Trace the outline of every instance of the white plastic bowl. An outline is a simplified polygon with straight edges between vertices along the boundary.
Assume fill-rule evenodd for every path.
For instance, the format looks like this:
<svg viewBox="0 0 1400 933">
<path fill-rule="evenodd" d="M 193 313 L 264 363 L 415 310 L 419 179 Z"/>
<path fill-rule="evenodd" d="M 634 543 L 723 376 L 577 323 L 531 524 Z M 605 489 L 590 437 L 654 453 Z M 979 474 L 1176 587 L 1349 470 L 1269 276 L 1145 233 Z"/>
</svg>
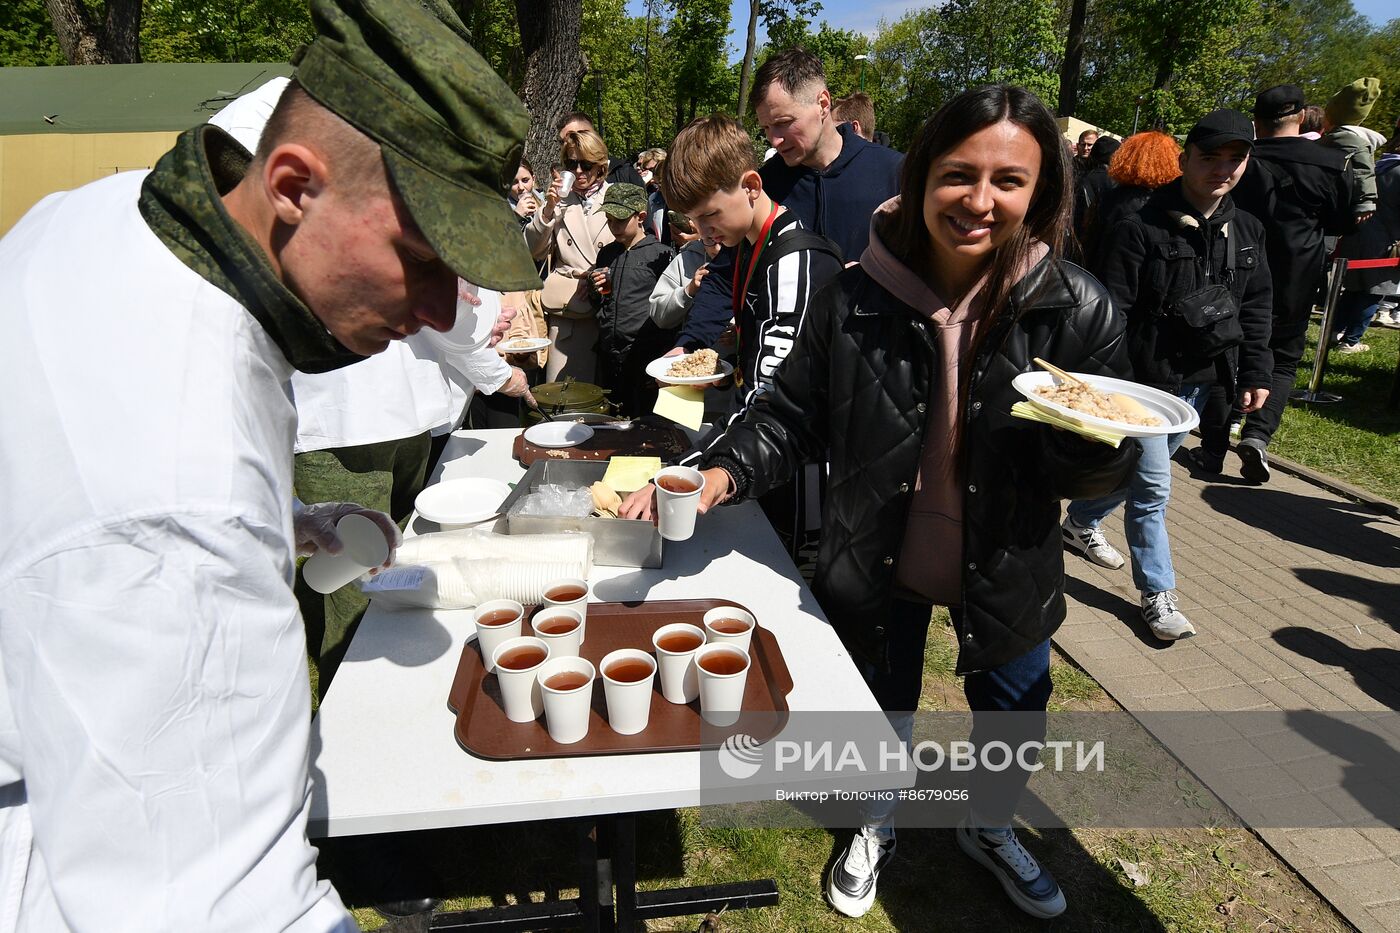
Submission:
<svg viewBox="0 0 1400 933">
<path fill-rule="evenodd" d="M 1088 415 L 1040 396 L 1035 390 L 1041 387 L 1059 383 L 1050 372 L 1037 371 L 1020 374 L 1013 379 L 1013 387 L 1034 405 L 1087 426 L 1129 436 L 1141 437 L 1182 433 L 1189 431 L 1199 424 L 1199 415 L 1193 407 L 1172 394 L 1133 382 L 1104 376 L 1079 373 L 1071 373 L 1101 392 L 1125 395 L 1138 401 L 1163 423 L 1155 426 L 1133 425 Z"/>
<path fill-rule="evenodd" d="M 539 447 L 560 448 L 576 446 L 591 438 L 595 432 L 587 425 L 570 420 L 542 422 L 527 429 L 524 433 L 525 440 Z"/>
<path fill-rule="evenodd" d="M 501 505 L 511 492 L 507 484 L 498 480 L 482 478 L 462 478 L 443 481 L 424 489 L 416 498 L 415 505 L 419 515 L 440 525 L 446 531 L 469 526 L 492 518 L 499 514 Z"/>
</svg>

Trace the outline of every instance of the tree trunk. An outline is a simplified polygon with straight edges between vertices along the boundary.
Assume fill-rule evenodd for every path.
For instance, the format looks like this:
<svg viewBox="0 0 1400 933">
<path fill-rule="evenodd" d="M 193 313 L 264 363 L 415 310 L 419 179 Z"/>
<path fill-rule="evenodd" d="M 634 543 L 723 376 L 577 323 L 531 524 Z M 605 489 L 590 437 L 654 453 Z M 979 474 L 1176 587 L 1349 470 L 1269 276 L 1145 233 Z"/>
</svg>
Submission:
<svg viewBox="0 0 1400 933">
<path fill-rule="evenodd" d="M 53 23 L 60 48 L 70 65 L 133 63 L 140 61 L 139 36 L 142 0 L 106 0 L 104 21 L 100 26 L 94 22 L 82 0 L 43 0 Z"/>
<path fill-rule="evenodd" d="M 759 0 L 750 0 L 750 5 L 745 52 L 741 68 L 739 93 L 736 118 L 742 123 L 747 123 L 747 113 L 751 79 L 756 48 L 756 32 L 759 13 Z"/>
<path fill-rule="evenodd" d="M 1077 95 L 1081 75 L 1084 46 L 1083 32 L 1087 11 L 1087 0 L 1072 0 L 1064 57 L 1061 68 L 1058 107 L 1058 116 L 1073 116 L 1077 108 Z"/>
<path fill-rule="evenodd" d="M 526 141 L 526 156 L 546 184 L 549 170 L 558 160 L 559 148 L 555 126 L 561 116 L 573 108 L 585 71 L 579 43 L 582 8 L 581 0 L 516 0 L 516 9 L 526 67 L 520 95 L 532 117 Z"/>
</svg>

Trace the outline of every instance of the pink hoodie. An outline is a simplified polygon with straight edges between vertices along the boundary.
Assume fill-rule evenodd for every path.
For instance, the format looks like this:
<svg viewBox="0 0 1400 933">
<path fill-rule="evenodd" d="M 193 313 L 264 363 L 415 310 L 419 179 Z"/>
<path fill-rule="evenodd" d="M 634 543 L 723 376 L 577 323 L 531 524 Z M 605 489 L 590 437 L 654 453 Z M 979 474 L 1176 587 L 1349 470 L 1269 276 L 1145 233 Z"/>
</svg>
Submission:
<svg viewBox="0 0 1400 933">
<path fill-rule="evenodd" d="M 968 388 L 974 339 L 984 319 L 985 278 L 979 281 L 955 308 L 950 309 L 921 276 L 908 268 L 889 251 L 879 236 L 876 221 L 899 206 L 898 196 L 879 206 L 872 220 L 869 244 L 859 262 L 866 274 L 897 298 L 931 320 L 937 363 L 922 452 L 895 580 L 900 589 L 938 605 L 961 605 L 963 504 L 961 473 L 961 413 Z M 1030 260 L 1018 279 L 1044 257 L 1049 248 L 1037 242 Z"/>
</svg>

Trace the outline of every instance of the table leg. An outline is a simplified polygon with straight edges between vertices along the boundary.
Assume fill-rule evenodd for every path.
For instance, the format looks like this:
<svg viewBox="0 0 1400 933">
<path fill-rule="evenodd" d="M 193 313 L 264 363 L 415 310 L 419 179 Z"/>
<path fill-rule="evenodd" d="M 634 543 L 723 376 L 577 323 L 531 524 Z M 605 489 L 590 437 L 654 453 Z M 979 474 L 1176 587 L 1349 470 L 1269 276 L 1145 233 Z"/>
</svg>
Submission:
<svg viewBox="0 0 1400 933">
<path fill-rule="evenodd" d="M 612 864 L 616 889 L 616 922 L 618 933 L 634 933 L 639 929 L 636 908 L 638 894 L 636 888 L 636 821 L 634 815 L 624 814 L 614 818 L 612 822 L 613 859 Z"/>
</svg>

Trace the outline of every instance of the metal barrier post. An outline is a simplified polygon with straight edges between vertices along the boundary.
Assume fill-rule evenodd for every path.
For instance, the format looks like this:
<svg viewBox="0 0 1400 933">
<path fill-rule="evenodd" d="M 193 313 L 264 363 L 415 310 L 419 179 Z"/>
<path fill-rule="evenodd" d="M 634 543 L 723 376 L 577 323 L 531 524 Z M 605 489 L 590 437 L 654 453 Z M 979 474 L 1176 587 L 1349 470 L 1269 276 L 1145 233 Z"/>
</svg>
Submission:
<svg viewBox="0 0 1400 933">
<path fill-rule="evenodd" d="M 1290 396 L 1292 401 L 1314 404 L 1328 404 L 1341 401 L 1342 397 L 1334 393 L 1322 392 L 1321 388 L 1330 352 L 1332 330 L 1336 308 L 1343 290 L 1343 283 L 1348 265 L 1348 259 L 1339 257 L 1334 260 L 1329 276 L 1327 294 L 1324 304 L 1319 340 L 1312 375 L 1307 389 L 1293 391 Z"/>
</svg>

